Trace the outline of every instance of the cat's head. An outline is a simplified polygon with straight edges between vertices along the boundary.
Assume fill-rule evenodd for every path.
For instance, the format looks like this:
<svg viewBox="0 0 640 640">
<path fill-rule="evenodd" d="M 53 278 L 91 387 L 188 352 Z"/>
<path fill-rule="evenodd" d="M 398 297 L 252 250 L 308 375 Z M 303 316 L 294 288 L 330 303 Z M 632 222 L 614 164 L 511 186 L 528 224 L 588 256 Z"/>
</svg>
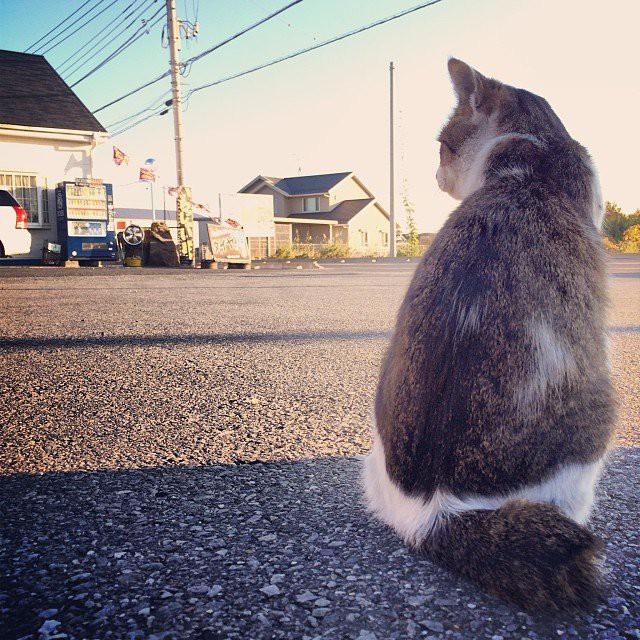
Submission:
<svg viewBox="0 0 640 640">
<path fill-rule="evenodd" d="M 440 144 L 440 164 L 436 177 L 440 188 L 455 198 L 462 200 L 472 193 L 483 184 L 488 156 L 498 144 L 515 138 L 527 140 L 537 146 L 553 139 L 569 139 L 569 134 L 546 100 L 527 91 L 510 86 L 486 77 L 462 61 L 452 58 L 448 62 L 449 71 L 458 102 L 449 120 L 438 137 Z"/>
</svg>

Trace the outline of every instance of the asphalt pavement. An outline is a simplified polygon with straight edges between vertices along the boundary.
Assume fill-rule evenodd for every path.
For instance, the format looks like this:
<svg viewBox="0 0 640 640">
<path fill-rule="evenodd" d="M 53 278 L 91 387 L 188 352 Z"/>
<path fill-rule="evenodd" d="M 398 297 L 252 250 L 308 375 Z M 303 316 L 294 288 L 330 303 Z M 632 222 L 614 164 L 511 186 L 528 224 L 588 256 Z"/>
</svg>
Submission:
<svg viewBox="0 0 640 640">
<path fill-rule="evenodd" d="M 640 638 L 640 482 L 640 256 L 619 256 L 610 262 L 612 366 L 620 407 L 616 444 L 600 486 L 592 526 L 606 543 L 607 600 L 591 613 L 549 618 L 508 606 L 405 549 L 392 533 L 365 514 L 358 484 L 361 457 L 370 446 L 370 417 L 379 364 L 414 263 L 328 264 L 323 270 L 195 271 L 117 269 L 0 268 L 0 414 L 3 424 L 0 448 L 0 637 L 33 639 L 330 638 L 449 638 L 453 639 Z"/>
</svg>

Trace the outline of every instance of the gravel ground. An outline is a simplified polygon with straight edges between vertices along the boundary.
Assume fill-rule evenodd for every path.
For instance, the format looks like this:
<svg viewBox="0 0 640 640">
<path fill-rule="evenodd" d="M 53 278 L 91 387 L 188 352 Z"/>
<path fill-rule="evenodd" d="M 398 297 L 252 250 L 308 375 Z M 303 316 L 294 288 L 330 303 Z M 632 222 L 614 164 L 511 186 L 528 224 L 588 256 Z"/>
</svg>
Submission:
<svg viewBox="0 0 640 640">
<path fill-rule="evenodd" d="M 617 445 L 602 482 L 592 525 L 607 543 L 608 600 L 589 615 L 551 619 L 528 615 L 479 592 L 474 587 L 406 551 L 392 533 L 366 517 L 358 488 L 359 457 L 369 446 L 369 415 L 379 364 L 412 265 L 329 266 L 323 271 L 198 272 L 106 269 L 100 270 L 0 269 L 2 295 L 0 411 L 5 426 L 0 449 L 0 593 L 0 638 L 51 638 L 378 638 L 640 638 L 639 534 L 640 420 L 640 258 L 618 257 L 611 264 L 613 371 L 620 402 Z"/>
</svg>

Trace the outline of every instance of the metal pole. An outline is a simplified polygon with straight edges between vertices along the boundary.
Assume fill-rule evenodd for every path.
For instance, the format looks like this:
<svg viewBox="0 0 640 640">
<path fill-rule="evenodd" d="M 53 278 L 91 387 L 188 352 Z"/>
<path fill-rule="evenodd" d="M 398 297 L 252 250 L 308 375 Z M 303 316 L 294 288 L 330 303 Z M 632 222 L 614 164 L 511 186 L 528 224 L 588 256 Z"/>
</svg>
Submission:
<svg viewBox="0 0 640 640">
<path fill-rule="evenodd" d="M 184 172 L 182 142 L 183 141 L 182 122 L 182 116 L 180 76 L 180 62 L 179 58 L 180 42 L 180 28 L 176 14 L 176 0 L 166 0 L 167 19 L 169 38 L 171 81 L 172 93 L 172 105 L 174 124 L 174 133 L 176 160 L 177 182 L 179 188 L 185 186 L 185 176 Z"/>
<path fill-rule="evenodd" d="M 167 217 L 166 200 L 166 185 L 163 185 L 162 189 L 163 191 L 163 206 L 164 210 L 163 219 L 166 224 Z"/>
<path fill-rule="evenodd" d="M 194 234 L 194 223 L 190 189 L 186 185 L 183 157 L 182 106 L 180 79 L 180 62 L 179 58 L 181 25 L 176 16 L 176 0 L 166 0 L 167 19 L 169 38 L 171 82 L 172 90 L 172 106 L 174 121 L 174 131 L 178 193 L 176 214 L 178 229 L 178 239 L 180 260 L 181 264 L 195 266 L 195 254 L 193 238 Z"/>
<path fill-rule="evenodd" d="M 154 201 L 154 183 L 150 182 L 151 201 L 152 217 L 152 221 L 155 222 L 156 220 L 156 213 Z"/>
<path fill-rule="evenodd" d="M 389 220 L 390 224 L 389 243 L 389 257 L 396 257 L 396 235 L 395 212 L 395 178 L 394 155 L 394 63 L 390 62 L 389 70 L 390 72 L 390 208 L 389 212 L 390 216 Z"/>
</svg>

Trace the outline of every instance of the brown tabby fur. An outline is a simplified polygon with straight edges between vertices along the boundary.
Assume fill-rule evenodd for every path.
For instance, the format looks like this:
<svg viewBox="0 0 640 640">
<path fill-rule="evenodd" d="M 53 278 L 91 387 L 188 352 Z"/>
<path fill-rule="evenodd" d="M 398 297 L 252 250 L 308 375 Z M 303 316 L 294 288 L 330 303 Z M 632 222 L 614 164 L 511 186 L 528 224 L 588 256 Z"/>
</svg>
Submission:
<svg viewBox="0 0 640 640">
<path fill-rule="evenodd" d="M 564 468 L 598 462 L 604 455 L 613 430 L 614 410 L 605 343 L 605 265 L 598 229 L 601 212 L 595 172 L 586 149 L 572 139 L 545 99 L 485 77 L 453 58 L 448 67 L 460 102 L 442 132 L 440 186 L 463 200 L 442 228 L 417 269 L 400 310 L 394 337 L 382 368 L 376 401 L 376 434 L 382 444 L 387 476 L 407 497 L 429 502 L 439 490 L 463 500 L 467 496 L 503 496 L 545 481 Z M 463 574 L 490 591 L 523 606 L 553 610 L 585 606 L 597 597 L 599 581 L 595 562 L 601 545 L 592 534 L 553 504 L 512 500 L 495 510 L 471 510 L 442 518 L 431 534 L 419 538 L 418 547 L 437 562 Z"/>
</svg>

